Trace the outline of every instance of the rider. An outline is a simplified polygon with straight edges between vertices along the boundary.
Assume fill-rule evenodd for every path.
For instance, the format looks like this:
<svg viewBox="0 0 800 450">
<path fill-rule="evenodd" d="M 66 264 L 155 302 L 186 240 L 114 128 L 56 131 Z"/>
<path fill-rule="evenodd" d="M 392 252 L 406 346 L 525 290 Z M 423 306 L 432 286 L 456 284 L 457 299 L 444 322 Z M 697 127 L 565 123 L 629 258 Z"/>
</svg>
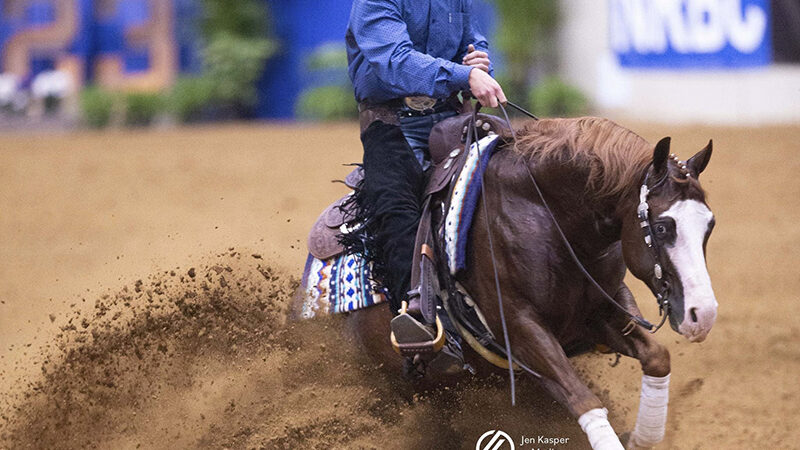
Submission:
<svg viewBox="0 0 800 450">
<path fill-rule="evenodd" d="M 459 92 L 468 90 L 485 106 L 496 107 L 506 99 L 501 86 L 495 81 L 486 38 L 478 31 L 472 9 L 472 0 L 354 0 L 346 36 L 349 74 L 353 84 L 360 114 L 364 177 L 358 207 L 371 218 L 369 230 L 378 267 L 375 271 L 388 291 L 391 310 L 397 316 L 401 304 L 408 296 L 415 235 L 420 218 L 424 171 L 429 167 L 428 138 L 434 124 L 457 114 Z M 420 342 L 430 335 L 430 331 L 406 314 L 393 318 L 392 329 L 398 342 Z"/>
</svg>

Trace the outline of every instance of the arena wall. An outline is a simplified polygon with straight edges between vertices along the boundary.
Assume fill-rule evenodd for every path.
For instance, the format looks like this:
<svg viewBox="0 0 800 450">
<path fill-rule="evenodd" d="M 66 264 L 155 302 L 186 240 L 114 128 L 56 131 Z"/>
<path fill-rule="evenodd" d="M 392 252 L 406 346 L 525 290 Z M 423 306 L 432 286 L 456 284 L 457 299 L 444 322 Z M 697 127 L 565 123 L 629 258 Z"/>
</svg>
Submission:
<svg viewBox="0 0 800 450">
<path fill-rule="evenodd" d="M 559 36 L 560 71 L 564 77 L 584 90 L 601 112 L 645 120 L 726 124 L 800 123 L 800 63 L 776 62 L 774 43 L 784 39 L 772 26 L 769 8 L 774 5 L 766 0 L 669 0 L 665 1 L 645 0 L 562 0 L 562 25 Z M 631 38 L 638 30 L 631 30 L 640 24 L 625 22 L 637 14 L 641 16 L 641 28 L 652 37 L 654 29 L 656 41 L 627 43 L 629 52 L 619 51 L 626 46 L 612 40 Z M 738 37 L 730 33 L 721 34 L 726 40 L 713 51 L 703 42 L 714 41 L 714 29 L 732 28 L 749 26 L 750 36 Z M 670 18 L 661 10 L 653 14 L 652 7 L 656 5 L 674 5 L 678 14 Z M 721 19 L 715 17 L 731 5 L 738 7 L 740 15 Z M 740 45 L 751 52 L 736 52 L 732 42 L 740 43 L 750 38 L 749 46 Z M 684 48 L 674 49 L 681 36 L 695 38 L 697 43 L 683 42 Z M 620 8 L 627 8 L 628 17 L 620 19 Z M 659 46 L 658 38 L 665 39 L 668 45 Z M 694 8 L 699 19 L 693 21 L 691 17 Z M 782 59 L 798 57 L 790 49 L 790 54 Z M 726 26 L 724 20 L 734 24 Z"/>
<path fill-rule="evenodd" d="M 0 73 L 11 73 L 27 85 L 39 73 L 52 70 L 68 71 L 75 88 L 94 83 L 109 88 L 121 90 L 154 91 L 165 90 L 182 74 L 198 72 L 201 68 L 201 44 L 196 24 L 202 5 L 198 0 L 0 0 Z M 333 82 L 349 85 L 346 71 L 314 73 L 308 69 L 308 59 L 317 49 L 331 47 L 344 49 L 344 38 L 352 1 L 340 0 L 321 2 L 314 0 L 261 0 L 270 7 L 272 18 L 272 32 L 279 45 L 279 51 L 268 63 L 258 87 L 257 116 L 267 118 L 291 119 L 295 113 L 295 105 L 302 92 L 306 89 Z M 485 34 L 491 35 L 495 20 L 492 8 L 487 0 L 474 0 L 474 6 L 482 18 Z"/>
</svg>

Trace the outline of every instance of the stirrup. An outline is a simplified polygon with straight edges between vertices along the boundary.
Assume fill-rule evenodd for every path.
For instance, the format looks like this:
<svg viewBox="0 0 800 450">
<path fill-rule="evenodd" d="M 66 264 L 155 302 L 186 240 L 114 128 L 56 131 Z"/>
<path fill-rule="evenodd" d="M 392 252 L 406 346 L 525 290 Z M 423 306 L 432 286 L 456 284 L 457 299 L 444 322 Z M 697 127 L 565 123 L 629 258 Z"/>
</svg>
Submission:
<svg viewBox="0 0 800 450">
<path fill-rule="evenodd" d="M 445 344 L 445 334 L 442 322 L 437 314 L 435 322 L 436 324 L 436 336 L 430 340 L 421 342 L 401 343 L 398 342 L 393 331 L 390 333 L 390 341 L 395 352 L 402 356 L 412 356 L 420 354 L 433 354 L 439 352 Z M 408 301 L 401 302 L 400 316 L 406 315 L 413 320 L 417 321 L 407 313 Z"/>
</svg>

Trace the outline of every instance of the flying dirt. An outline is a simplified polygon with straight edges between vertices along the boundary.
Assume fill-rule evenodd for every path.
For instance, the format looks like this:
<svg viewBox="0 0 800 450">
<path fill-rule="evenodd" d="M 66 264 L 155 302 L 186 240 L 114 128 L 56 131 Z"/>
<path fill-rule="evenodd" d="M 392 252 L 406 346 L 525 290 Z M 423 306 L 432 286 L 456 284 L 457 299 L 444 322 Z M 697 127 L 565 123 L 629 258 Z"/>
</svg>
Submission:
<svg viewBox="0 0 800 450">
<path fill-rule="evenodd" d="M 499 422 L 516 423 L 508 432 L 523 432 L 533 421 L 555 435 L 580 435 L 565 412 L 530 385 L 520 401 L 541 405 L 533 410 L 508 408 L 507 383 L 499 376 L 484 380 L 468 380 L 459 385 L 420 390 L 363 357 L 342 330 L 340 317 L 288 323 L 285 316 L 297 279 L 272 269 L 258 254 L 244 254 L 232 249 L 209 258 L 209 263 L 160 272 L 97 299 L 89 315 L 76 310 L 60 327 L 52 354 L 44 355 L 41 380 L 31 383 L 21 396 L 5 400 L 3 416 L 8 421 L 0 433 L 9 448 L 283 448 L 343 446 L 365 448 L 459 448 L 464 435 L 486 427 L 487 413 Z"/>
</svg>

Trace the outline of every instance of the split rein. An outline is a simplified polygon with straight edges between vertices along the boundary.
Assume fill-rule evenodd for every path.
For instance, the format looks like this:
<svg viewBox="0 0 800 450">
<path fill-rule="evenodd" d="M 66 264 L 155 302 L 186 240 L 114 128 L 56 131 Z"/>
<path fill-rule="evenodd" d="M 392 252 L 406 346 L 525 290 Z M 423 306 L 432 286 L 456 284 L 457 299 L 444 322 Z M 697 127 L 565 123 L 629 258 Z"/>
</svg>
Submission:
<svg viewBox="0 0 800 450">
<path fill-rule="evenodd" d="M 582 264 L 548 204 L 529 166 L 525 164 L 526 171 L 537 194 L 574 262 L 587 280 L 601 293 L 602 297 L 629 318 L 629 323 L 620 331 L 625 335 L 630 334 L 637 325 L 646 329 L 651 333 L 658 331 L 665 323 L 670 311 L 669 294 L 669 284 L 663 277 L 660 248 L 651 232 L 652 226 L 647 199 L 650 191 L 660 185 L 666 177 L 661 178 L 651 189 L 647 184 L 650 170 L 650 166 L 646 169 L 643 183 L 640 190 L 640 201 L 637 212 L 644 235 L 645 242 L 653 254 L 654 263 L 654 276 L 661 284 L 661 290 L 656 296 L 659 304 L 660 324 L 654 325 L 644 318 L 630 312 L 603 289 Z M 504 338 L 505 351 L 508 362 L 511 385 L 512 407 L 515 403 L 515 392 L 514 363 L 538 378 L 539 374 L 522 364 L 512 356 L 510 341 L 505 316 L 502 296 L 485 193 L 484 168 L 480 166 L 479 171 L 481 178 L 481 195 L 494 276 L 497 299 Z M 480 153 L 479 139 L 476 123 L 481 104 L 478 102 L 472 113 L 472 117 L 469 123 L 465 148 L 469 148 L 473 137 Z M 505 105 L 498 104 L 515 142 L 516 135 Z M 535 120 L 540 118 L 515 103 L 508 101 L 505 104 Z M 480 156 L 477 164 L 481 164 Z"/>
</svg>

